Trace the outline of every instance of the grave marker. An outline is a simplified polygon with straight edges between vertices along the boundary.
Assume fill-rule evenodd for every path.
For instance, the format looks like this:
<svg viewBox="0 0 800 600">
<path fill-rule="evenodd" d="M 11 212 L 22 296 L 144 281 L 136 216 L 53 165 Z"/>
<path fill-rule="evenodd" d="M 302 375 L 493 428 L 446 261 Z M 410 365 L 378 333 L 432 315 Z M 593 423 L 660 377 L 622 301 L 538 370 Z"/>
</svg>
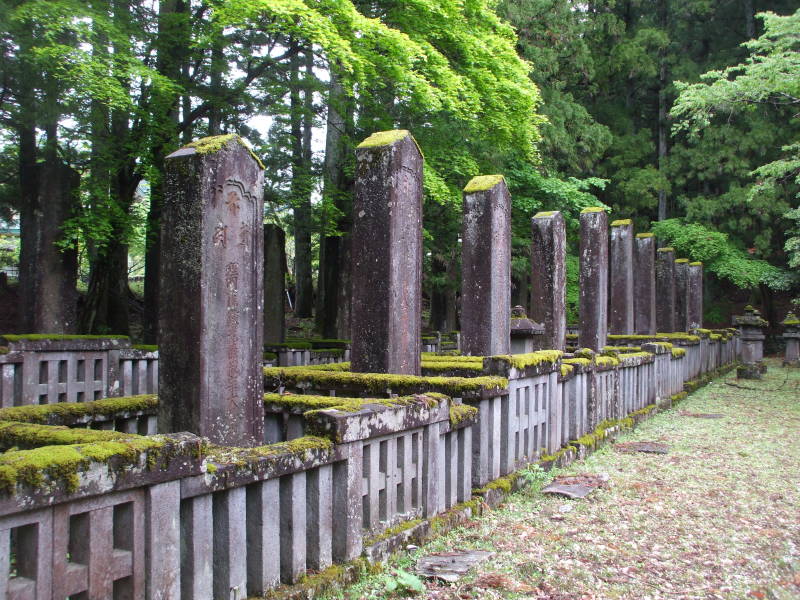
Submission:
<svg viewBox="0 0 800 600">
<path fill-rule="evenodd" d="M 461 318 L 462 350 L 465 355 L 484 356 L 510 353 L 510 316 L 511 202 L 509 193 L 502 175 L 475 176 L 463 190 L 462 264 L 462 313 Z"/>
<path fill-rule="evenodd" d="M 603 208 L 593 207 L 584 209 L 580 215 L 580 324 L 579 347 L 600 350 L 606 345 L 607 333 L 608 283 L 608 227 L 607 214 Z"/>
<path fill-rule="evenodd" d="M 656 319 L 657 333 L 671 333 L 676 331 L 675 310 L 675 273 L 674 248 L 667 247 L 658 249 L 656 255 Z"/>
<path fill-rule="evenodd" d="M 633 294 L 634 282 L 633 247 L 633 225 L 631 219 L 612 221 L 610 239 L 610 293 L 609 316 L 609 329 L 611 334 L 631 334 L 634 330 L 634 298 Z"/>
<path fill-rule="evenodd" d="M 702 262 L 693 262 L 688 264 L 687 299 L 687 324 L 689 330 L 694 329 L 702 328 L 703 320 L 703 266 Z"/>
<path fill-rule="evenodd" d="M 352 239 L 352 335 L 351 368 L 356 372 L 420 374 L 421 328 L 422 228 L 422 197 L 423 157 L 413 137 L 405 130 L 374 133 L 357 147 Z"/>
<path fill-rule="evenodd" d="M 653 335 L 657 333 L 656 322 L 656 285 L 655 262 L 655 239 L 652 233 L 641 233 L 636 235 L 634 242 L 634 317 L 635 333 L 641 335 Z"/>
<path fill-rule="evenodd" d="M 544 325 L 544 335 L 535 337 L 536 349 L 553 349 L 564 350 L 566 335 L 566 235 L 563 215 L 558 211 L 536 213 L 531 221 L 532 229 L 531 258 L 531 293 L 530 316 L 533 321 Z"/>
<path fill-rule="evenodd" d="M 159 320 L 159 427 L 160 431 L 189 431 L 208 438 L 215 443 L 236 446 L 251 446 L 263 443 L 263 377 L 261 372 L 263 323 L 263 173 L 261 164 L 237 135 L 225 135 L 199 140 L 169 155 L 166 160 L 166 189 L 162 221 L 162 254 L 160 278 L 162 309 Z"/>
<path fill-rule="evenodd" d="M 689 278 L 688 259 L 682 258 L 675 261 L 675 331 L 681 332 L 685 332 L 689 331 L 688 313 L 689 297 L 688 299 L 689 287 Z"/>
</svg>

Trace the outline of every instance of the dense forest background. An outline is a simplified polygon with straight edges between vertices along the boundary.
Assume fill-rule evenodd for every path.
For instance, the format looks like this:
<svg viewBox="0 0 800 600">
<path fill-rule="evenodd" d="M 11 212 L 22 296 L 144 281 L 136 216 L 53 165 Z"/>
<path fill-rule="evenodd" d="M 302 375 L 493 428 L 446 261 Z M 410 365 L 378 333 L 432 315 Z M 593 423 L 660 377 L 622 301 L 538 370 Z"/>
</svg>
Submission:
<svg viewBox="0 0 800 600">
<path fill-rule="evenodd" d="M 349 241 L 354 145 L 375 130 L 409 128 L 425 153 L 425 296 L 430 329 L 456 330 L 461 189 L 474 174 L 504 173 L 514 201 L 514 302 L 526 305 L 530 216 L 541 209 L 564 211 L 572 250 L 568 263 L 570 319 L 577 319 L 577 213 L 586 206 L 607 205 L 615 218 L 633 218 L 638 231 L 655 230 L 661 243 L 707 266 L 706 321 L 723 325 L 742 303 L 757 302 L 776 323 L 799 292 L 800 236 L 800 13 L 797 2 L 745 0 L 626 1 L 514 0 L 410 0 L 366 2 L 337 0 L 0 0 L 0 218 L 22 230 L 18 246 L 0 237 L 0 267 L 19 264 L 19 284 L 0 283 L 6 330 L 132 334 L 146 342 L 157 341 L 159 220 L 163 196 L 164 156 L 194 138 L 236 132 L 247 138 L 266 165 L 266 219 L 287 229 L 293 317 L 311 319 L 324 337 L 348 337 Z M 41 308 L 42 298 L 53 296 L 57 305 Z"/>
</svg>

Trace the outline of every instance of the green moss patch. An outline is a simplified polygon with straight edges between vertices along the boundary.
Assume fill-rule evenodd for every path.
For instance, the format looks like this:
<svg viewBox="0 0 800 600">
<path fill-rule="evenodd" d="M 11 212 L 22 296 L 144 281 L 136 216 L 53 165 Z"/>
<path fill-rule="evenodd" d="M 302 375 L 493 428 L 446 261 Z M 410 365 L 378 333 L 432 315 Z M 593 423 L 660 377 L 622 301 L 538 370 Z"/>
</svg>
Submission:
<svg viewBox="0 0 800 600">
<path fill-rule="evenodd" d="M 356 390 L 367 393 L 385 394 L 389 389 L 394 393 L 409 395 L 430 392 L 438 392 L 456 397 L 487 392 L 499 392 L 506 389 L 508 385 L 507 378 L 488 376 L 466 378 L 462 377 L 424 377 L 408 375 L 337 372 L 311 369 L 306 367 L 294 368 L 265 368 L 264 373 L 269 386 L 308 387 L 314 389 L 333 389 Z"/>
<path fill-rule="evenodd" d="M 44 340 L 53 341 L 76 340 L 130 340 L 129 336 L 123 335 L 77 335 L 55 334 L 2 334 L 0 339 L 7 342 L 30 341 L 37 341 Z"/>
<path fill-rule="evenodd" d="M 91 463 L 104 463 L 116 469 L 123 469 L 128 466 L 139 465 L 142 454 L 160 449 L 165 443 L 164 438 L 135 436 L 132 435 L 123 440 L 107 441 L 86 444 L 47 446 L 29 450 L 9 451 L 0 455 L 0 492 L 13 495 L 18 484 L 40 487 L 49 479 L 68 492 L 76 491 L 79 482 L 78 474 L 89 467 Z"/>
<path fill-rule="evenodd" d="M 673 247 L 664 247 L 662 248 L 658 248 L 657 251 L 660 252 L 673 252 L 675 251 Z"/>
<path fill-rule="evenodd" d="M 619 219 L 621 220 L 616 220 L 612 222 L 610 226 L 613 227 L 628 226 L 632 226 L 633 224 L 632 220 L 630 219 Z"/>
<path fill-rule="evenodd" d="M 496 174 L 494 175 L 485 175 L 473 177 L 463 189 L 464 194 L 469 194 L 488 190 L 505 180 L 503 175 Z"/>
<path fill-rule="evenodd" d="M 478 412 L 478 408 L 472 406 L 460 404 L 451 404 L 449 412 L 449 418 L 451 426 L 456 426 L 466 421 L 472 421 L 477 418 Z"/>
<path fill-rule="evenodd" d="M 655 236 L 654 235 L 653 233 L 646 232 L 644 233 L 640 233 L 636 234 L 636 238 L 641 239 L 651 238 Z"/>
<path fill-rule="evenodd" d="M 226 135 L 210 136 L 198 139 L 186 145 L 185 148 L 193 148 L 197 154 L 203 155 L 217 152 L 231 142 L 237 143 L 247 150 L 257 163 L 261 169 L 265 169 L 263 163 L 246 142 L 238 134 L 224 134 Z"/>
<path fill-rule="evenodd" d="M 392 407 L 411 406 L 417 404 L 424 404 L 429 408 L 450 398 L 441 394 L 432 393 L 424 395 L 405 396 L 389 398 L 350 398 L 334 396 L 309 395 L 301 394 L 264 394 L 264 401 L 265 405 L 274 405 L 295 412 L 307 413 L 320 410 L 336 410 L 347 413 L 358 412 L 368 405 L 382 405 Z"/>
<path fill-rule="evenodd" d="M 681 264 L 688 263 L 689 261 L 689 259 L 683 258 L 679 258 L 681 259 L 676 259 L 675 262 L 677 264 Z"/>
<path fill-rule="evenodd" d="M 559 211 L 543 211 L 536 213 L 533 218 L 546 218 L 554 216 Z"/>
<path fill-rule="evenodd" d="M 603 207 L 587 207 L 587 208 L 582 209 L 581 214 L 588 213 L 593 213 L 604 212 L 606 209 Z"/>
<path fill-rule="evenodd" d="M 156 345 L 149 345 L 142 344 L 138 345 L 133 345 L 132 348 L 135 349 L 150 352 L 157 352 L 158 350 L 158 346 Z"/>
<path fill-rule="evenodd" d="M 529 367 L 533 367 L 541 365 L 551 365 L 555 366 L 562 357 L 564 353 L 559 350 L 542 350 L 529 353 L 509 355 L 497 355 L 490 357 L 493 360 L 506 362 L 510 366 L 519 370 L 523 370 Z"/>
<path fill-rule="evenodd" d="M 125 413 L 146 412 L 156 411 L 158 404 L 157 396 L 152 394 L 128 397 L 110 398 L 87 402 L 65 403 L 58 403 L 46 405 L 30 405 L 0 409 L 0 421 L 13 421 L 53 425 L 60 424 L 70 424 L 81 418 L 97 416 L 111 416 Z"/>
<path fill-rule="evenodd" d="M 126 439 L 132 435 L 108 430 L 98 430 L 57 426 L 21 422 L 5 421 L 0 423 L 0 448 L 4 451 L 11 449 L 29 449 L 43 446 L 81 444 Z"/>
</svg>

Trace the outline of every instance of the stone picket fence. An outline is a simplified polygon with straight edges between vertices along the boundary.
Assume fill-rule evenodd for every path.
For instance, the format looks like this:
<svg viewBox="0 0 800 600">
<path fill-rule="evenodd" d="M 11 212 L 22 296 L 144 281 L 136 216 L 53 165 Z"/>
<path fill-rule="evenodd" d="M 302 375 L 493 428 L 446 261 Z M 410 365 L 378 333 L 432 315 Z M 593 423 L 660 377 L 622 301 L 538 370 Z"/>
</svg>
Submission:
<svg viewBox="0 0 800 600">
<path fill-rule="evenodd" d="M 509 486 L 503 478 L 535 461 L 547 466 L 591 450 L 597 442 L 654 409 L 665 406 L 737 359 L 736 337 L 713 332 L 705 337 L 686 336 L 669 342 L 655 338 L 623 340 L 603 354 L 563 355 L 554 351 L 480 359 L 456 356 L 422 357 L 423 376 L 351 373 L 346 364 L 265 369 L 265 446 L 253 448 L 217 447 L 190 433 L 155 435 L 156 396 L 77 402 L 77 393 L 66 402 L 0 409 L 0 443 L 17 458 L 0 463 L 0 598 L 191 598 L 244 599 L 363 555 L 376 559 L 448 509 L 470 510 L 476 498 L 486 498 Z M 73 360 L 65 344 L 36 348 L 38 373 L 59 379 L 61 368 L 78 382 L 78 360 L 101 361 L 89 397 L 113 380 L 103 365 L 148 358 L 108 341 L 106 350 L 72 349 L 84 358 Z M 20 364 L 24 374 L 26 351 L 10 351 L 3 368 Z M 66 392 L 57 387 L 39 387 L 45 397 Z"/>
</svg>

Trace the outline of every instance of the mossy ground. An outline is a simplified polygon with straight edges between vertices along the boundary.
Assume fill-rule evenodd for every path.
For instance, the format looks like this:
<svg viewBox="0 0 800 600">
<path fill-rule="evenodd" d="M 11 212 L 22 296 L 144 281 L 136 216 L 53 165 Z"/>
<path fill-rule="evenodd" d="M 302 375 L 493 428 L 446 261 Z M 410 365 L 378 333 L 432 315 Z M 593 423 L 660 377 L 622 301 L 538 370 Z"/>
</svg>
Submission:
<svg viewBox="0 0 800 600">
<path fill-rule="evenodd" d="M 429 553 L 466 549 L 491 549 L 498 554 L 452 586 L 429 581 L 422 597 L 432 599 L 468 598 L 629 599 L 691 599 L 800 598 L 800 489 L 797 484 L 800 461 L 800 370 L 784 370 L 773 360 L 764 381 L 737 381 L 731 375 L 711 383 L 672 409 L 658 415 L 619 437 L 619 441 L 658 441 L 670 445 L 669 455 L 623 454 L 607 446 L 585 460 L 549 474 L 607 473 L 610 483 L 581 502 L 540 494 L 541 483 L 508 497 L 504 505 L 393 561 L 382 575 L 368 576 L 336 598 L 387 598 L 386 585 L 395 569 L 413 570 L 416 559 Z M 684 413 L 724 413 L 724 419 L 696 419 Z"/>
</svg>

